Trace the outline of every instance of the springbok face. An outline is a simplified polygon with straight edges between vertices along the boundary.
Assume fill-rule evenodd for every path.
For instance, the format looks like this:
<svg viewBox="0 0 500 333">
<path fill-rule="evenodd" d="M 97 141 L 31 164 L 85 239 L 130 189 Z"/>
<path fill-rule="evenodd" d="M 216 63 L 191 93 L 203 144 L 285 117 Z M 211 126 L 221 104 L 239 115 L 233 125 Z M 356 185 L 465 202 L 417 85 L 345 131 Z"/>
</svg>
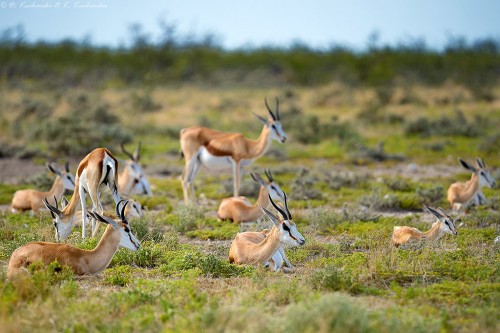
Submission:
<svg viewBox="0 0 500 333">
<path fill-rule="evenodd" d="M 292 217 L 287 205 L 287 198 L 285 193 L 283 191 L 285 206 L 284 210 L 275 204 L 270 195 L 269 194 L 269 198 L 273 206 L 277 209 L 280 214 L 282 218 L 280 219 L 276 216 L 266 209 L 259 205 L 263 212 L 272 220 L 275 225 L 280 231 L 280 241 L 285 244 L 292 246 L 301 246 L 305 244 L 305 239 L 302 234 L 298 231 L 296 226 L 292 219 Z"/>
<path fill-rule="evenodd" d="M 63 182 L 64 188 L 65 190 L 69 190 L 74 191 L 75 187 L 75 180 L 74 176 L 70 173 L 69 168 L 69 164 L 67 161 L 65 164 L 65 170 L 63 171 L 58 168 L 55 164 L 47 164 L 48 169 L 52 172 L 60 177 Z"/>
<path fill-rule="evenodd" d="M 497 185 L 495 179 L 491 176 L 490 172 L 486 168 L 484 162 L 481 158 L 477 158 L 476 161 L 479 168 L 478 173 L 480 177 L 480 186 L 486 186 L 490 188 L 492 188 Z"/>
<path fill-rule="evenodd" d="M 55 228 L 55 237 L 57 242 L 63 241 L 68 237 L 71 232 L 73 223 L 74 216 L 70 215 L 71 216 L 63 216 L 61 210 L 59 210 L 57 202 L 55 196 L 54 198 L 56 205 L 55 207 L 50 204 L 46 198 L 44 198 L 44 203 L 47 209 L 49 210 L 53 220 L 53 224 Z M 62 210 L 66 206 L 67 202 L 66 198 L 63 197 L 62 202 Z"/>
<path fill-rule="evenodd" d="M 440 230 L 445 233 L 453 235 L 458 235 L 458 233 L 457 229 L 455 225 L 455 221 L 440 207 L 436 210 L 434 208 L 428 207 L 424 205 L 424 207 L 438 219 L 438 220 L 439 221 L 435 223 L 440 223 Z"/>
<path fill-rule="evenodd" d="M 129 153 L 122 144 L 121 146 L 122 150 L 130 159 L 130 160 L 124 162 L 126 168 L 128 169 L 129 175 L 132 178 L 134 186 L 132 192 L 126 194 L 138 194 L 143 195 L 152 196 L 152 193 L 150 185 L 146 177 L 145 176 L 140 163 L 140 153 L 141 143 L 139 143 L 133 155 Z"/>
<path fill-rule="evenodd" d="M 118 222 L 108 217 L 102 216 L 95 212 L 89 211 L 88 212 L 92 217 L 104 223 L 110 224 L 115 230 L 119 230 L 121 236 L 119 246 L 120 247 L 126 248 L 135 252 L 140 248 L 140 241 L 136 237 L 131 231 L 127 220 L 124 215 L 124 211 L 128 203 L 129 202 L 122 199 L 117 204 L 116 209 L 116 213 L 120 221 Z M 120 209 L 120 205 L 123 203 L 121 210 Z"/>
<path fill-rule="evenodd" d="M 127 216 L 131 217 L 135 217 L 139 218 L 142 217 L 142 207 L 140 203 L 134 200 L 130 200 L 128 213 Z"/>
<path fill-rule="evenodd" d="M 264 186 L 273 200 L 279 200 L 284 201 L 285 199 L 283 195 L 283 191 L 278 184 L 274 182 L 274 179 L 269 169 L 265 169 L 265 174 L 268 180 L 267 183 L 259 174 L 255 173 L 251 173 L 252 178 L 258 183 L 262 186 Z"/>
<path fill-rule="evenodd" d="M 268 127 L 271 132 L 271 139 L 275 140 L 284 144 L 287 139 L 287 136 L 285 132 L 282 127 L 280 120 L 279 107 L 279 100 L 280 99 L 276 98 L 276 111 L 277 112 L 273 113 L 269 106 L 266 97 L 265 104 L 268 111 L 268 115 L 269 115 L 267 119 L 258 115 L 256 115 L 261 122 L 262 122 Z"/>
<path fill-rule="evenodd" d="M 480 187 L 485 186 L 489 187 L 490 188 L 495 187 L 496 183 L 495 179 L 491 176 L 490 172 L 487 170 L 483 161 L 481 158 L 477 158 L 476 161 L 479 168 L 476 168 L 462 159 L 460 157 L 459 159 L 459 163 L 466 169 L 473 172 L 474 173 L 479 177 L 479 183 Z"/>
</svg>

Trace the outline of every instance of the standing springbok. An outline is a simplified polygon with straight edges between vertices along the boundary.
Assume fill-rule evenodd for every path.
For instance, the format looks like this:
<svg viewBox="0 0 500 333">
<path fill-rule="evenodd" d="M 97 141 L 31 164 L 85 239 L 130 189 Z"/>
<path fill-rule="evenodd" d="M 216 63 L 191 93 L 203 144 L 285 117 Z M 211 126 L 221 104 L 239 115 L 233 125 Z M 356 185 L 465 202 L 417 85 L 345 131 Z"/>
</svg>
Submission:
<svg viewBox="0 0 500 333">
<path fill-rule="evenodd" d="M 254 181 L 261 185 L 257 201 L 255 204 L 250 203 L 246 197 L 242 196 L 225 198 L 222 200 L 217 213 L 217 217 L 221 220 L 230 220 L 236 223 L 254 221 L 261 217 L 263 213 L 261 209 L 259 208 L 258 203 L 267 209 L 270 204 L 268 197 L 268 193 L 275 200 L 279 199 L 284 201 L 283 192 L 277 183 L 275 183 L 269 168 L 265 171 L 268 181 L 267 183 L 259 174 L 255 173 L 250 174 Z"/>
<path fill-rule="evenodd" d="M 478 205 L 486 201 L 486 197 L 482 193 L 480 189 L 483 186 L 487 186 L 490 188 L 494 187 L 496 183 L 488 170 L 486 170 L 485 164 L 481 158 L 477 158 L 476 161 L 479 168 L 476 168 L 459 157 L 458 161 L 467 170 L 472 171 L 472 175 L 470 180 L 464 183 L 460 182 L 452 183 L 448 190 L 447 197 L 452 209 L 460 210 L 463 206 L 467 206 L 471 203 Z"/>
<path fill-rule="evenodd" d="M 180 141 L 182 153 L 186 160 L 186 163 L 182 175 L 182 184 L 184 199 L 186 204 L 195 199 L 193 181 L 201 166 L 211 171 L 219 171 L 232 169 L 233 173 L 233 195 L 238 197 L 241 167 L 247 166 L 267 151 L 273 139 L 282 143 L 286 141 L 287 138 L 280 122 L 279 105 L 279 101 L 276 97 L 276 114 L 271 111 L 266 98 L 265 103 L 269 115 L 268 119 L 255 114 L 264 125 L 258 140 L 253 140 L 245 138 L 242 133 L 226 133 L 198 126 L 182 129 L 180 133 Z"/>
<path fill-rule="evenodd" d="M 51 164 L 47 163 L 46 165 L 49 170 L 57 176 L 51 188 L 48 192 L 43 192 L 32 189 L 17 190 L 14 194 L 10 208 L 11 212 L 15 213 L 21 211 L 31 210 L 32 214 L 37 212 L 41 209 L 45 209 L 43 202 L 44 197 L 49 199 L 47 200 L 61 200 L 65 190 L 75 190 L 75 179 L 69 170 L 69 163 L 65 162 L 65 170 L 61 170 L 58 166 L 52 163 Z"/>
<path fill-rule="evenodd" d="M 127 155 L 130 159 L 122 162 L 124 163 L 124 168 L 122 172 L 118 176 L 118 186 L 119 192 L 125 195 L 131 196 L 137 194 L 143 195 L 152 196 L 152 193 L 150 185 L 146 177 L 145 176 L 140 163 L 140 153 L 141 143 L 139 142 L 133 154 L 129 153 L 125 148 L 123 144 L 121 146 L 123 153 Z"/>
<path fill-rule="evenodd" d="M 110 188 L 112 197 L 116 204 L 121 200 L 117 186 L 117 178 L 118 162 L 111 152 L 105 148 L 96 148 L 85 157 L 80 163 L 77 170 L 75 185 L 75 192 L 68 204 L 64 207 L 62 211 L 57 207 L 57 201 L 55 208 L 45 199 L 45 206 L 50 210 L 56 231 L 56 240 L 61 241 L 66 239 L 70 233 L 75 220 L 76 211 L 79 200 L 82 208 L 81 214 L 82 216 L 82 238 L 85 238 L 86 224 L 87 222 L 86 205 L 85 201 L 87 192 L 91 199 L 93 206 L 93 210 L 103 214 L 103 208 L 100 199 L 100 186 L 105 185 Z M 95 235 L 97 231 L 98 221 L 92 218 L 92 234 Z"/>
<path fill-rule="evenodd" d="M 262 237 L 253 232 L 243 232 L 237 234 L 231 245 L 229 255 L 229 262 L 239 264 L 269 265 L 272 258 L 275 266 L 270 267 L 277 272 L 281 268 L 279 262 L 282 257 L 280 249 L 284 243 L 293 246 L 299 246 L 304 245 L 305 241 L 304 237 L 299 233 L 294 222 L 292 221 L 292 217 L 287 205 L 286 198 L 286 194 L 284 194 L 285 200 L 285 210 L 279 208 L 269 196 L 269 199 L 273 206 L 277 209 L 282 217 L 278 217 L 266 209 L 261 206 L 264 214 L 268 216 L 274 224 L 272 228 L 266 235 L 262 233 Z"/>
<path fill-rule="evenodd" d="M 122 200 L 116 205 L 116 213 L 119 218 L 117 221 L 94 212 L 87 211 L 94 218 L 108 225 L 98 245 L 92 250 L 85 250 L 77 248 L 67 244 L 44 242 L 35 242 L 29 243 L 15 250 L 12 254 L 9 261 L 7 276 L 10 278 L 18 274 L 26 271 L 26 267 L 35 262 L 39 261 L 47 265 L 55 261 L 63 265 L 69 266 L 75 275 L 96 275 L 108 266 L 119 247 L 123 247 L 135 251 L 140 248 L 140 242 L 131 231 L 124 213 L 127 202 L 124 203 L 120 213 L 119 207 Z"/>
<path fill-rule="evenodd" d="M 397 247 L 410 241 L 422 239 L 428 241 L 436 241 L 445 234 L 457 235 L 458 232 L 455 226 L 455 221 L 441 208 L 435 209 L 424 205 L 424 208 L 438 219 L 432 226 L 430 230 L 423 232 L 415 228 L 406 226 L 394 226 L 392 241 L 393 245 Z"/>
</svg>

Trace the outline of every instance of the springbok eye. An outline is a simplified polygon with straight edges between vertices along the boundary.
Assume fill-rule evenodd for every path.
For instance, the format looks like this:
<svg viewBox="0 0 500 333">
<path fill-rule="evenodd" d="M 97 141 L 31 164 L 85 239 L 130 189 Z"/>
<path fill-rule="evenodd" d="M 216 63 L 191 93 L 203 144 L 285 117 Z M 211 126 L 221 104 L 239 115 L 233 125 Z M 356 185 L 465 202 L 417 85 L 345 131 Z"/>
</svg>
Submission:
<svg viewBox="0 0 500 333">
<path fill-rule="evenodd" d="M 139 183 L 139 179 L 134 179 L 134 183 L 136 184 Z"/>
<path fill-rule="evenodd" d="M 284 230 L 289 232 L 290 230 L 288 226 L 284 223 L 283 224 L 282 223 L 283 227 Z"/>
<path fill-rule="evenodd" d="M 275 131 L 276 129 L 276 127 L 273 123 L 272 127 Z"/>
</svg>

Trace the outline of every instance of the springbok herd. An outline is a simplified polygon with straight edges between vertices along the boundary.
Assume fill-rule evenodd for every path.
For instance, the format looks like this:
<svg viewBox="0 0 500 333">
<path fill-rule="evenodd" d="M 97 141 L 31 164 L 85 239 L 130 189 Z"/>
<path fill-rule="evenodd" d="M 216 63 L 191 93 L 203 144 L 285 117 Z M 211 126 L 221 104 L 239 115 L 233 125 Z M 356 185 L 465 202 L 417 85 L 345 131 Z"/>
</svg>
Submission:
<svg viewBox="0 0 500 333">
<path fill-rule="evenodd" d="M 75 178 L 70 172 L 68 164 L 62 169 L 54 164 L 47 164 L 48 169 L 57 176 L 52 187 L 47 193 L 29 189 L 15 192 L 10 209 L 12 212 L 29 211 L 35 213 L 46 208 L 52 216 L 57 243 L 33 242 L 20 247 L 12 253 L 8 266 L 8 277 L 27 271 L 26 267 L 37 260 L 47 264 L 56 260 L 61 264 L 69 266 L 77 275 L 97 274 L 107 267 L 120 246 L 135 251 L 140 248 L 140 242 L 131 231 L 128 219 L 142 216 L 141 204 L 131 199 L 122 199 L 137 195 L 152 195 L 151 188 L 140 167 L 140 143 L 133 154 L 129 153 L 122 144 L 122 150 L 131 159 L 119 162 L 124 165 L 124 170 L 118 174 L 118 161 L 107 148 L 98 148 L 89 153 L 78 165 Z M 227 133 L 199 126 L 182 129 L 180 133 L 180 144 L 185 163 L 181 179 L 185 205 L 195 203 L 194 179 L 202 166 L 209 171 L 231 170 L 233 174 L 234 196 L 223 199 L 217 211 L 218 219 L 239 222 L 255 221 L 265 214 L 273 223 L 272 228 L 257 232 L 242 232 L 237 234 L 230 247 L 229 262 L 237 264 L 249 264 L 269 266 L 273 270 L 290 271 L 294 269 L 284 252 L 283 245 L 300 246 L 306 242 L 293 221 L 285 193 L 274 180 L 270 170 L 265 170 L 266 180 L 256 173 L 250 173 L 251 177 L 261 186 L 256 203 L 252 204 L 247 198 L 239 195 L 239 186 L 243 169 L 265 153 L 274 140 L 284 144 L 287 138 L 280 122 L 279 101 L 277 97 L 274 113 L 265 99 L 268 117 L 256 116 L 264 125 L 257 140 L 248 139 L 240 133 Z M 474 166 L 459 158 L 460 165 L 472 172 L 471 179 L 464 183 L 457 182 L 450 185 L 447 195 L 451 210 L 460 211 L 470 204 L 481 205 L 487 202 L 481 190 L 482 186 L 494 187 L 496 183 L 486 168 L 482 159 L 477 158 Z M 455 222 L 443 209 L 424 206 L 425 210 L 435 216 L 436 220 L 431 229 L 425 232 L 406 226 L 394 226 L 392 244 L 396 247 L 414 240 L 435 241 L 445 234 L 458 234 Z M 100 222 L 108 226 L 94 250 L 84 250 L 62 243 L 69 235 L 74 225 L 82 225 L 82 238 L 86 237 L 86 226 L 91 221 L 92 238 L 97 235 Z M 105 215 L 100 199 L 100 194 L 107 186 L 115 203 L 116 216 Z M 69 202 L 62 194 L 66 189 L 75 191 Z M 92 203 L 92 209 L 86 210 L 86 197 L 88 193 Z M 270 205 L 274 207 L 277 213 L 269 211 Z"/>
</svg>

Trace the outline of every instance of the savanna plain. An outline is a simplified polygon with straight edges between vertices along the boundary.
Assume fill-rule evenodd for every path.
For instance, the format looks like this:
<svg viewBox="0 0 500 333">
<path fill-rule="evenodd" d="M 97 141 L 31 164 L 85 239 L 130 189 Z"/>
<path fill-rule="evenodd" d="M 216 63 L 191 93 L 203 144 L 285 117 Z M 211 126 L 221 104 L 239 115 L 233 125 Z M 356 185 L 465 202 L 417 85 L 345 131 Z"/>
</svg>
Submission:
<svg viewBox="0 0 500 333">
<path fill-rule="evenodd" d="M 432 87 L 416 84 L 395 84 L 389 92 L 374 87 L 358 87 L 338 82 L 309 87 L 297 85 L 229 86 L 198 84 L 130 86 L 111 81 L 104 84 L 51 88 L 26 80 L 17 85 L 3 83 L 0 89 L 0 295 L 0 330 L 4 332 L 173 331 L 248 332 L 499 332 L 500 289 L 499 244 L 494 242 L 499 233 L 500 189 L 483 188 L 488 204 L 452 214 L 463 222 L 457 236 L 447 235 L 434 243 L 419 243 L 397 249 L 390 244 L 394 225 L 405 225 L 428 231 L 436 218 L 423 211 L 423 204 L 451 211 L 445 193 L 451 183 L 470 179 L 470 172 L 458 165 L 458 156 L 473 163 L 476 157 L 482 157 L 495 180 L 500 181 L 500 89 L 494 85 L 485 99 L 460 84 L 446 83 Z M 45 169 L 46 161 L 69 162 L 73 174 L 79 162 L 93 147 L 106 146 L 120 159 L 127 159 L 119 148 L 123 141 L 130 150 L 142 141 L 141 163 L 152 187 L 153 197 L 135 197 L 144 206 L 144 217 L 131 221 L 131 228 L 142 244 L 137 253 L 120 248 L 108 268 L 96 276 L 77 277 L 56 262 L 48 267 L 30 266 L 30 274 L 9 281 L 6 277 L 7 263 L 14 249 L 31 241 L 54 241 L 54 229 L 48 212 L 13 214 L 8 210 L 14 191 L 24 188 L 49 189 L 54 176 Z M 180 177 L 185 161 L 180 159 L 179 130 L 196 124 L 257 138 L 263 125 L 251 112 L 266 116 L 265 97 L 273 107 L 275 95 L 280 99 L 281 123 L 289 138 L 285 144 L 273 142 L 268 152 L 244 171 L 240 193 L 254 203 L 260 187 L 249 177 L 249 170 L 263 174 L 268 167 L 289 197 L 289 206 L 298 229 L 307 240 L 304 246 L 284 249 L 296 270 L 290 273 L 274 272 L 264 267 L 232 265 L 228 260 L 229 244 L 238 232 L 272 227 L 268 219 L 239 224 L 216 219 L 218 203 L 233 193 L 231 173 L 211 174 L 201 170 L 195 181 L 197 205 L 184 205 Z M 79 228 L 75 228 L 66 242 L 80 248 L 93 249 L 101 236 L 82 240 Z M 109 191 L 102 194 L 106 210 L 114 210 Z"/>
</svg>

